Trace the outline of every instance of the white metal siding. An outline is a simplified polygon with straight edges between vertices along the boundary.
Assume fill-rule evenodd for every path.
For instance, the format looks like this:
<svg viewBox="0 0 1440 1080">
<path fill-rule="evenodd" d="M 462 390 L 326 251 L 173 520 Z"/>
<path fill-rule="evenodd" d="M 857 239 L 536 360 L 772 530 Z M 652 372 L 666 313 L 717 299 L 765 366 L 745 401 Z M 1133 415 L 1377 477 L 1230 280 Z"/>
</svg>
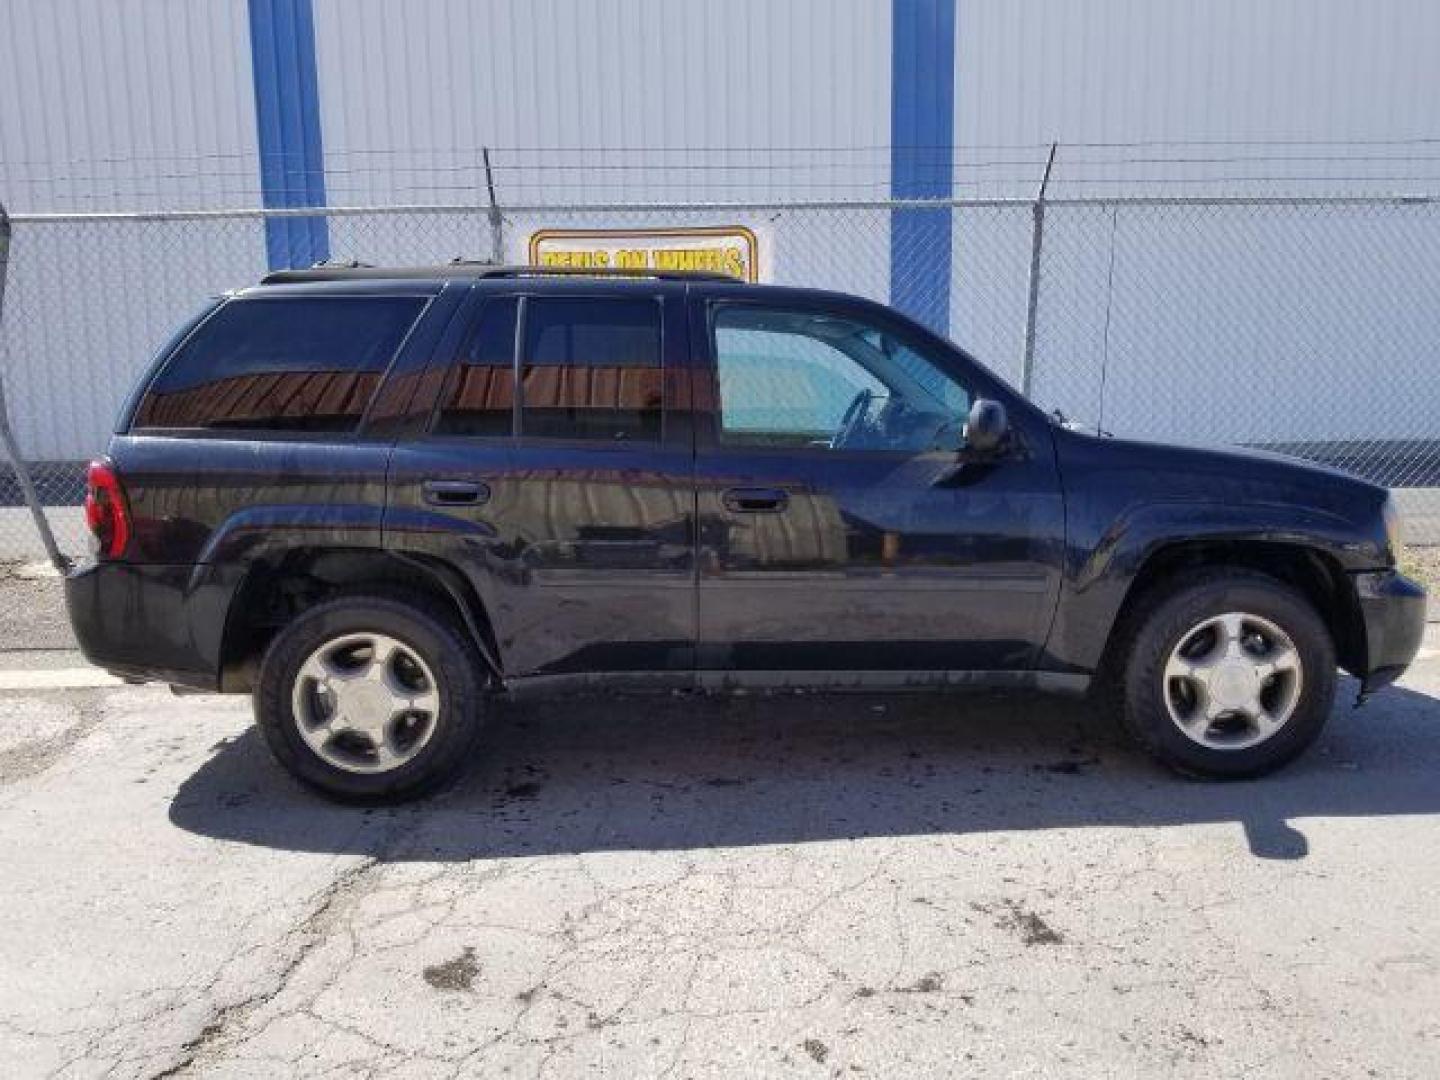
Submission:
<svg viewBox="0 0 1440 1080">
<path fill-rule="evenodd" d="M 1044 144 L 1062 143 L 1053 191 L 1060 194 L 1274 191 L 1326 193 L 1405 186 L 1404 177 L 1436 177 L 1437 144 L 1377 146 L 1378 142 L 1437 137 L 1436 101 L 1440 99 L 1440 3 L 1419 0 L 957 0 L 956 142 L 960 175 L 986 193 L 1031 192 L 1040 177 Z M 1034 143 L 1028 155 L 1004 149 Z"/>
<path fill-rule="evenodd" d="M 0 0 L 0 196 L 11 210 L 78 211 L 255 205 L 259 189 L 247 11 L 245 0 L 128 0 L 118 3 L 89 0 Z"/>
<path fill-rule="evenodd" d="M 256 206 L 259 186 L 247 12 L 245 0 L 127 0 L 122 4 L 90 0 L 0 0 L 0 197 L 12 212 Z M 9 407 L 19 443 L 28 457 L 43 459 L 84 457 L 101 449 L 121 401 L 159 344 L 212 293 L 254 280 L 264 269 L 263 228 L 255 222 L 202 231 L 183 223 L 138 227 L 115 223 L 16 228 L 0 348 Z"/>
<path fill-rule="evenodd" d="M 1047 143 L 1061 143 L 1050 195 L 1317 194 L 1434 192 L 1440 172 L 1435 103 L 1440 97 L 1440 3 L 1413 0 L 957 0 L 956 158 L 959 193 L 1030 196 L 1040 179 Z M 1430 434 L 1423 421 L 1440 413 L 1440 381 L 1429 374 L 1440 361 L 1434 299 L 1440 284 L 1440 251 L 1411 234 L 1412 218 L 1376 211 L 1123 209 L 1115 221 L 1114 274 L 1110 279 L 1111 213 L 1054 210 L 1047 219 L 1034 392 L 1037 401 L 1127 434 L 1214 443 L 1265 431 L 1272 440 L 1406 438 Z M 1025 264 L 1012 243 L 997 264 L 989 232 L 959 215 L 956 230 L 952 334 L 1012 379 L 1017 375 Z M 1384 408 L 1382 386 L 1405 385 L 1406 408 Z"/>
<path fill-rule="evenodd" d="M 476 4 L 453 0 L 397 5 L 381 0 L 315 0 L 318 65 L 330 190 L 353 200 L 460 200 L 483 193 L 480 148 L 495 146 L 501 201 L 758 197 L 885 193 L 888 186 L 890 7 L 888 0 L 726 0 L 612 0 L 606 3 L 557 0 Z"/>
<path fill-rule="evenodd" d="M 890 0 L 633 0 L 470 3 L 466 0 L 315 0 L 323 134 L 336 196 L 446 200 L 477 192 L 479 147 L 496 146 L 504 197 L 627 195 L 881 194 L 888 188 Z M 966 189 L 1028 191 L 1039 176 L 1040 144 L 1062 141 L 1056 193 L 1177 189 L 1176 177 L 1230 190 L 1247 178 L 1269 190 L 1368 190 L 1437 175 L 1435 143 L 1376 147 L 1375 141 L 1434 139 L 1440 5 L 1429 0 L 957 0 L 956 159 Z M 245 0 L 0 1 L 0 186 L 12 210 L 254 205 L 259 187 Z M 1204 143 L 1188 150 L 1127 145 L 1086 149 L 1077 143 Z M 1168 166 L 1149 159 L 1176 155 L 1204 159 Z M 567 168 L 541 179 L 536 166 Z"/>
</svg>

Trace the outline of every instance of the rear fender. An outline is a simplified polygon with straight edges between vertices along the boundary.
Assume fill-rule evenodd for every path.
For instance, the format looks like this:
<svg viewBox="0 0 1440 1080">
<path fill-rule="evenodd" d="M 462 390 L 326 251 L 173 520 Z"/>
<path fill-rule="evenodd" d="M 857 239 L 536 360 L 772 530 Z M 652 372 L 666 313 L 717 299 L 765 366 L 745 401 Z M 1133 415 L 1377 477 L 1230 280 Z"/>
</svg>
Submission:
<svg viewBox="0 0 1440 1080">
<path fill-rule="evenodd" d="M 386 516 L 386 551 L 400 558 L 429 566 L 468 613 L 478 609 L 484 624 L 471 629 L 485 643 L 482 650 L 495 672 L 502 677 L 507 670 L 506 616 L 510 610 L 503 599 L 506 591 L 503 576 L 515 573 L 514 565 L 489 554 L 499 535 L 487 522 L 438 512 L 391 505 Z"/>
<path fill-rule="evenodd" d="M 245 689 L 253 682 L 254 670 L 269 638 L 301 609 L 341 592 L 397 592 L 431 600 L 457 617 L 489 671 L 499 679 L 503 672 L 487 611 L 462 573 L 438 560 L 370 546 L 325 546 L 299 544 L 289 547 L 269 543 L 241 568 L 232 563 L 225 567 L 235 573 L 228 597 L 209 606 L 214 628 L 224 627 L 223 641 L 217 641 L 216 653 L 226 689 Z M 218 567 L 198 573 L 213 586 Z"/>
<path fill-rule="evenodd" d="M 250 506 L 229 516 L 214 529 L 196 560 L 202 564 L 248 563 L 275 558 L 297 548 L 371 548 L 379 550 L 382 542 L 383 507 L 359 503 Z"/>
</svg>

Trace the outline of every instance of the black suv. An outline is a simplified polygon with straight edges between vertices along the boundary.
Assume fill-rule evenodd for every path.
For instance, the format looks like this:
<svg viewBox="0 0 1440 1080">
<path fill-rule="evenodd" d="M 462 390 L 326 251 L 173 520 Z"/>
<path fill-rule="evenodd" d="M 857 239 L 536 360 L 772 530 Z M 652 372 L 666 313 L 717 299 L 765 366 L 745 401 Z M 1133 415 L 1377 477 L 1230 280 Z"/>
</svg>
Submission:
<svg viewBox="0 0 1440 1080">
<path fill-rule="evenodd" d="M 1053 421 L 956 347 L 888 308 L 855 297 L 696 275 L 613 276 L 455 265 L 430 269 L 329 268 L 280 272 L 210 305 L 166 346 L 125 407 L 107 456 L 91 464 L 86 511 L 98 554 L 67 579 L 69 613 L 87 657 L 125 678 L 254 695 L 257 719 L 276 758 L 305 783 L 342 799 L 402 798 L 430 787 L 460 767 L 494 692 L 610 685 L 880 689 L 986 684 L 1073 692 L 1102 687 L 1132 735 L 1162 761 L 1190 775 L 1255 776 L 1291 760 L 1316 738 L 1331 708 L 1338 665 L 1359 678 L 1361 695 L 1394 680 L 1418 650 L 1425 593 L 1396 570 L 1396 516 L 1384 489 L 1336 472 L 1269 455 L 1150 445 L 1082 434 Z"/>
</svg>

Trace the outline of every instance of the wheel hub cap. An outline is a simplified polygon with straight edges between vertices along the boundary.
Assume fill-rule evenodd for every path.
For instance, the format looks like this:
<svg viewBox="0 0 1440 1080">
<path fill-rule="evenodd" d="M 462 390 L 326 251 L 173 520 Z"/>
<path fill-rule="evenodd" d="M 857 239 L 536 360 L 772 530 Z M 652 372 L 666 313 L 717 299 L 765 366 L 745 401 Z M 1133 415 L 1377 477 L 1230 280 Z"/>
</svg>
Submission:
<svg viewBox="0 0 1440 1080">
<path fill-rule="evenodd" d="M 358 730 L 380 736 L 395 710 L 393 697 L 385 687 L 375 682 L 342 683 L 334 690 L 336 701 L 336 721 Z"/>
<path fill-rule="evenodd" d="M 1224 708 L 1233 709 L 1243 709 L 1259 698 L 1263 681 L 1254 665 L 1243 661 L 1230 660 L 1220 664 L 1211 677 L 1210 688 L 1216 702 Z"/>
</svg>

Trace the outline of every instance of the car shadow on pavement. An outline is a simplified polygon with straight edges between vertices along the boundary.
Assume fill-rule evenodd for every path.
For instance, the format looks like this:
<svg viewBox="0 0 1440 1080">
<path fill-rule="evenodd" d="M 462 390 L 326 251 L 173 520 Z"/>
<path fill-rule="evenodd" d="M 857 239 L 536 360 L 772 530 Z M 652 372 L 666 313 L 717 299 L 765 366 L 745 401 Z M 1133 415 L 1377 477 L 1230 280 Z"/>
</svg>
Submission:
<svg viewBox="0 0 1440 1080">
<path fill-rule="evenodd" d="M 713 699 L 694 696 L 579 698 L 498 707 L 468 774 L 446 793 L 407 807 L 366 809 L 333 805 L 299 788 L 273 763 L 255 729 L 220 744 L 208 761 L 176 790 L 169 815 L 174 824 L 198 835 L 278 849 L 365 855 L 385 861 L 454 861 L 602 851 L 699 849 L 885 836 L 967 834 L 1094 826 L 1137 827 L 1233 822 L 1242 824 L 1251 852 L 1261 858 L 1303 859 L 1309 847 L 1296 819 L 1440 813 L 1440 700 L 1405 689 L 1391 689 L 1358 711 L 1350 708 L 1355 686 L 1347 681 L 1327 734 L 1305 758 L 1278 775 L 1252 782 L 1204 783 L 1182 780 L 1151 764 L 1086 703 L 1033 696 L 870 696 L 784 695 Z"/>
</svg>

